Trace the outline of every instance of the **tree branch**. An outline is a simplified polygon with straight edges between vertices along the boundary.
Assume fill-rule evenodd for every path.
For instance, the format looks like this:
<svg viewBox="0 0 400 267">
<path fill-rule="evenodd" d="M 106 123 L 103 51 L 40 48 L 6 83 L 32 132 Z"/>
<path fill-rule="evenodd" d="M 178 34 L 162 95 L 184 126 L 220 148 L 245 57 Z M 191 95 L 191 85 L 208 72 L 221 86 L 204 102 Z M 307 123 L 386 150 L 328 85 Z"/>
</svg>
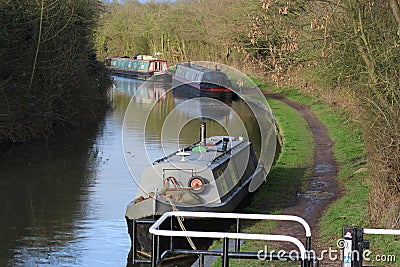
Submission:
<svg viewBox="0 0 400 267">
<path fill-rule="evenodd" d="M 398 0 L 388 0 L 392 11 L 393 15 L 398 27 L 398 31 L 397 32 L 398 36 L 400 36 L 400 8 Z"/>
</svg>

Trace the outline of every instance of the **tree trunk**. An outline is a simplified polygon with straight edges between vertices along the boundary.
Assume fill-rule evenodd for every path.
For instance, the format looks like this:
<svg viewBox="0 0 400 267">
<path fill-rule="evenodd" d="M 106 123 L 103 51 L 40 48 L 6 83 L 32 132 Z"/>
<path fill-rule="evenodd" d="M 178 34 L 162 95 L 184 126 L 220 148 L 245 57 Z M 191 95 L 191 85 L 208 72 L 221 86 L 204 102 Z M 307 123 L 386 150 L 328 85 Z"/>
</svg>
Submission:
<svg viewBox="0 0 400 267">
<path fill-rule="evenodd" d="M 389 0 L 389 3 L 395 20 L 397 24 L 398 29 L 397 33 L 400 37 L 400 6 L 398 0 Z"/>
<path fill-rule="evenodd" d="M 377 80 L 375 69 L 375 63 L 374 56 L 372 52 L 364 32 L 364 27 L 362 19 L 362 9 L 360 6 L 354 7 L 350 4 L 349 6 L 352 13 L 353 27 L 355 38 L 355 43 L 365 64 L 366 64 L 367 70 L 373 84 L 376 84 Z"/>
</svg>

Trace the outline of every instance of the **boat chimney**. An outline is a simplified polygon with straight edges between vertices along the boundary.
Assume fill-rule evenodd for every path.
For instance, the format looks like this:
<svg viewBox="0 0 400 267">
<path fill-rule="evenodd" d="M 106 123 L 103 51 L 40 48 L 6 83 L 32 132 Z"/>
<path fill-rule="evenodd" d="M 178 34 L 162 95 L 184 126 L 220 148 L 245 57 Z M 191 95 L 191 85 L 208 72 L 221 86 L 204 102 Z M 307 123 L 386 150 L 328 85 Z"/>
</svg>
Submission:
<svg viewBox="0 0 400 267">
<path fill-rule="evenodd" d="M 225 151 L 227 150 L 227 146 L 229 141 L 229 138 L 224 137 L 223 140 L 222 150 Z"/>
<path fill-rule="evenodd" d="M 204 122 L 203 121 L 200 125 L 200 145 L 205 147 L 206 145 L 206 123 Z"/>
</svg>

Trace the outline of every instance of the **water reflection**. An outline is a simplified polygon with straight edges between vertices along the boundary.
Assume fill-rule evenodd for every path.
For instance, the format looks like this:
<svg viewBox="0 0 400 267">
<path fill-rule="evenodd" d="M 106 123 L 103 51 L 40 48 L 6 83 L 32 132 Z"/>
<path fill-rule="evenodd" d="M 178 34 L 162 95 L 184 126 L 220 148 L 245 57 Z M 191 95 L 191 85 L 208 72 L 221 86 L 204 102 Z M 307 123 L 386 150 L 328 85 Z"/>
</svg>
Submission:
<svg viewBox="0 0 400 267">
<path fill-rule="evenodd" d="M 121 142 L 121 128 L 126 107 L 131 97 L 125 94 L 115 93 L 112 109 L 97 127 L 87 128 L 75 131 L 50 143 L 37 143 L 12 147 L 0 152 L 0 204 L 3 215 L 0 219 L 0 266 L 122 266 L 126 264 L 126 258 L 130 244 L 123 216 L 126 204 L 132 199 L 135 185 L 130 176 L 124 161 Z"/>
<path fill-rule="evenodd" d="M 161 143 L 161 130 L 164 122 L 172 110 L 187 100 L 175 97 L 169 92 L 170 85 L 158 82 L 148 83 L 142 86 L 143 82 L 129 79 L 115 77 L 112 108 L 97 127 L 81 129 L 59 138 L 53 142 L 16 146 L 0 152 L 0 206 L 3 215 L 0 219 L 0 266 L 124 266 L 130 247 L 124 216 L 126 206 L 136 194 L 136 186 L 126 166 L 122 145 L 122 130 L 125 112 L 133 95 L 134 104 L 129 106 L 136 115 L 134 119 L 125 121 L 126 139 L 130 141 L 128 147 L 135 169 L 140 170 L 154 160 L 162 156 Z M 166 145 L 167 149 L 175 150 L 177 145 L 188 144 L 198 139 L 197 127 L 202 117 L 212 117 L 207 126 L 209 134 L 224 135 L 226 126 L 232 123 L 233 111 L 240 116 L 255 147 L 259 151 L 259 130 L 255 119 L 247 105 L 241 101 L 226 102 L 231 110 L 222 109 L 217 105 L 211 105 L 200 99 L 190 108 L 180 110 L 179 117 L 198 117 L 183 126 L 176 137 L 171 137 Z M 136 157 L 136 152 L 141 149 L 146 149 L 149 156 L 144 158 Z"/>
<path fill-rule="evenodd" d="M 124 134 L 123 140 L 129 168 L 134 178 L 138 182 L 143 168 L 151 164 L 156 160 L 169 154 L 198 140 L 199 136 L 198 128 L 201 121 L 206 121 L 209 135 L 231 135 L 236 136 L 249 134 L 250 140 L 254 142 L 256 153 L 260 152 L 260 131 L 256 119 L 247 103 L 241 100 L 223 99 L 195 98 L 190 99 L 175 95 L 168 84 L 149 81 L 138 88 L 127 110 L 123 128 Z M 165 93 L 150 101 L 143 101 L 143 91 L 150 92 L 145 95 L 155 95 L 151 90 Z"/>
<path fill-rule="evenodd" d="M 95 150 L 90 149 L 93 145 L 97 129 L 89 129 L 84 133 L 73 133 L 67 138 L 62 138 L 54 143 L 39 143 L 17 146 L 4 152 L 1 156 L 0 165 L 1 172 L 0 189 L 2 214 L 8 214 L 0 219 L 0 234 L 2 241 L 0 251 L 0 265 L 29 265 L 53 264 L 57 262 L 60 250 L 65 250 L 69 242 L 74 240 L 76 219 L 86 217 L 84 204 L 88 202 L 90 195 L 89 189 L 94 183 L 99 161 L 98 155 Z M 65 263 L 70 264 L 73 257 L 69 258 L 65 257 Z M 70 137 L 75 141 L 70 143 Z"/>
<path fill-rule="evenodd" d="M 133 79 L 126 78 L 114 76 L 114 80 L 113 87 L 114 93 L 134 96 L 134 102 L 152 103 L 157 100 L 165 98 L 165 93 L 171 88 L 171 84 L 166 82 L 149 80 L 150 81 L 145 82 Z"/>
</svg>

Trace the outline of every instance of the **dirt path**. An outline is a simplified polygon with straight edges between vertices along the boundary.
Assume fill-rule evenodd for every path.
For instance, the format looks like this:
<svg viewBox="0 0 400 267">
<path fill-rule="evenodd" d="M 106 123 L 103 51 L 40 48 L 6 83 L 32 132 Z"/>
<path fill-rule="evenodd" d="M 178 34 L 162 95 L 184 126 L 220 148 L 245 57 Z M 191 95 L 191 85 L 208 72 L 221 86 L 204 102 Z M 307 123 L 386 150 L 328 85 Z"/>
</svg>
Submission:
<svg viewBox="0 0 400 267">
<path fill-rule="evenodd" d="M 317 119 L 308 106 L 292 101 L 279 94 L 269 92 L 264 94 L 266 97 L 275 99 L 283 102 L 297 110 L 305 119 L 312 132 L 315 145 L 314 163 L 312 172 L 310 176 L 309 183 L 306 191 L 298 193 L 297 201 L 282 211 L 282 214 L 296 215 L 305 219 L 310 225 L 314 241 L 317 232 L 318 234 L 318 223 L 323 213 L 328 206 L 340 193 L 336 179 L 337 177 L 337 165 L 333 157 L 332 147 L 333 143 L 328 135 L 326 127 Z M 273 234 L 282 234 L 294 236 L 304 240 L 304 231 L 300 225 L 291 223 L 281 222 L 277 227 L 273 229 Z M 322 266 L 339 266 L 338 262 L 334 263 L 324 262 Z M 295 249 L 287 244 L 283 249 Z M 276 244 L 276 247 L 282 248 L 282 244 Z M 319 250 L 312 246 L 313 249 Z"/>
</svg>

